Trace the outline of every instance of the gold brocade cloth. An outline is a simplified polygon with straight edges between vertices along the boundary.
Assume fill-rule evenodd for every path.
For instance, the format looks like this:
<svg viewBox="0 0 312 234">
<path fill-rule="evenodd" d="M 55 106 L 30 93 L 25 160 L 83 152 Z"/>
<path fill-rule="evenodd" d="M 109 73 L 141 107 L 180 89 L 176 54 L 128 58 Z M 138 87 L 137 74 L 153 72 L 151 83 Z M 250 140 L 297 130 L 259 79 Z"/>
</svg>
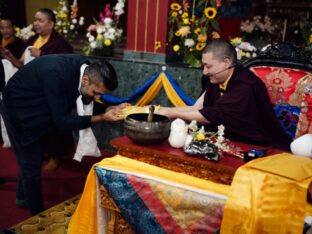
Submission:
<svg viewBox="0 0 312 234">
<path fill-rule="evenodd" d="M 239 168 L 236 173 L 233 180 L 228 198 L 224 211 L 221 229 L 221 233 L 237 233 L 241 234 L 248 233 L 272 233 L 277 234 L 289 233 L 293 234 L 298 233 L 302 233 L 305 215 L 311 215 L 311 207 L 307 200 L 307 193 L 312 177 L 312 160 L 308 158 L 284 153 L 258 159 L 250 162 Z"/>
<path fill-rule="evenodd" d="M 198 233 L 197 230 L 205 230 L 204 233 L 213 233 L 220 228 L 223 210 L 226 201 L 226 197 L 229 190 L 229 186 L 201 179 L 181 173 L 175 172 L 117 155 L 111 158 L 107 158 L 98 163 L 91 169 L 87 179 L 81 199 L 75 212 L 69 224 L 68 233 L 79 234 L 114 233 L 115 228 L 110 225 L 116 216 L 112 217 L 112 212 L 107 209 L 101 202 L 100 187 L 104 187 L 110 197 L 127 220 L 135 232 L 146 233 Z M 153 225 L 147 225 L 150 221 Z"/>
</svg>

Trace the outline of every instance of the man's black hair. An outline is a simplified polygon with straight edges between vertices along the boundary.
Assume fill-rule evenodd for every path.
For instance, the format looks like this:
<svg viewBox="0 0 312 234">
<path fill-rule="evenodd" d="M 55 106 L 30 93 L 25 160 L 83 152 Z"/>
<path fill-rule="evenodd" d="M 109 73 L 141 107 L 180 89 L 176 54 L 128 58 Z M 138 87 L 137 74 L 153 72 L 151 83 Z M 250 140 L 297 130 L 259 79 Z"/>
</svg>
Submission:
<svg viewBox="0 0 312 234">
<path fill-rule="evenodd" d="M 227 40 L 220 38 L 216 39 L 213 39 L 207 43 L 206 47 L 203 50 L 202 54 L 209 53 L 211 52 L 213 54 L 213 58 L 218 59 L 216 60 L 222 61 L 227 58 L 231 60 L 232 61 L 232 65 L 235 65 L 237 62 L 237 53 L 233 45 L 230 44 Z"/>
<path fill-rule="evenodd" d="M 102 82 L 104 83 L 106 88 L 112 91 L 113 90 L 117 88 L 118 84 L 118 82 L 116 72 L 112 65 L 108 62 L 104 60 L 100 60 L 102 61 L 95 62 L 90 64 L 85 70 L 85 74 L 89 76 L 91 82 L 97 84 L 101 83 Z"/>
<path fill-rule="evenodd" d="M 46 8 L 42 8 L 37 11 L 40 12 L 48 16 L 49 19 L 55 23 L 56 23 L 56 17 L 54 13 L 51 9 Z"/>
</svg>

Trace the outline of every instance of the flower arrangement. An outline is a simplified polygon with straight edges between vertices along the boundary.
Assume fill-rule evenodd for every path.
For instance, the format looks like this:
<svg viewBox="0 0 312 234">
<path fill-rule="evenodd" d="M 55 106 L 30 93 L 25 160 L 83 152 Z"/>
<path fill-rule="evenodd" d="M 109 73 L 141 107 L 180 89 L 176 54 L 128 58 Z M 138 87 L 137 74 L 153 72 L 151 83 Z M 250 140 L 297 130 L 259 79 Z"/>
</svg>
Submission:
<svg viewBox="0 0 312 234">
<path fill-rule="evenodd" d="M 78 34 L 78 30 L 84 23 L 84 18 L 82 15 L 78 20 L 78 7 L 77 0 L 74 0 L 71 6 L 70 7 L 70 13 L 66 5 L 66 0 L 60 0 L 56 9 L 54 12 L 56 16 L 56 21 L 55 30 L 62 35 L 66 39 L 70 42 L 71 42 L 75 39 Z"/>
<path fill-rule="evenodd" d="M 173 52 L 184 57 L 186 62 L 187 63 L 194 67 L 201 67 L 200 57 L 201 59 L 201 52 L 205 46 L 206 42 L 209 37 L 218 37 L 218 24 L 216 20 L 217 10 L 220 5 L 220 1 L 211 1 L 181 0 L 177 0 L 170 5 L 169 18 L 169 26 L 170 26 L 168 39 L 170 48 Z"/>
<path fill-rule="evenodd" d="M 31 36 L 35 35 L 35 33 L 33 29 L 33 25 L 32 24 L 28 25 L 28 26 L 21 29 L 17 27 L 15 28 L 16 34 L 16 36 L 25 41 L 27 41 Z"/>
<path fill-rule="evenodd" d="M 57 7 L 54 11 L 56 18 L 55 30 L 59 33 L 66 39 L 70 42 L 74 40 L 77 36 L 79 27 L 81 27 L 84 23 L 84 17 L 81 16 L 78 20 L 77 17 L 78 11 L 78 7 L 77 0 L 74 0 L 72 6 L 71 4 L 71 9 L 70 16 L 66 4 L 66 0 L 60 0 Z M 21 29 L 17 28 L 16 29 L 16 36 L 26 41 L 27 40 L 32 36 L 35 35 L 32 24 L 29 24 L 28 26 Z"/>
<path fill-rule="evenodd" d="M 254 44 L 259 44 L 258 47 L 260 47 L 272 42 L 273 37 L 277 31 L 277 25 L 273 24 L 271 19 L 267 16 L 262 17 L 260 16 L 254 16 L 252 20 L 247 20 L 242 22 L 240 27 L 242 34 L 242 38 L 246 41 L 248 41 Z M 257 40 L 257 42 L 253 41 Z"/>
<path fill-rule="evenodd" d="M 248 59 L 253 58 L 257 56 L 257 48 L 249 43 L 250 42 L 244 42 L 241 37 L 237 37 L 233 39 L 231 39 L 230 43 L 235 47 L 237 54 L 237 59 L 243 61 Z"/>
<path fill-rule="evenodd" d="M 113 43 L 119 41 L 121 38 L 123 31 L 118 25 L 119 21 L 119 17 L 124 13 L 125 0 L 118 0 L 112 12 L 110 5 L 106 3 L 104 11 L 100 12 L 99 17 L 99 21 L 95 20 L 95 24 L 92 24 L 88 27 L 86 36 L 88 40 L 88 44 L 82 49 L 86 55 L 107 55 L 105 51 L 106 48 L 112 49 Z"/>
</svg>

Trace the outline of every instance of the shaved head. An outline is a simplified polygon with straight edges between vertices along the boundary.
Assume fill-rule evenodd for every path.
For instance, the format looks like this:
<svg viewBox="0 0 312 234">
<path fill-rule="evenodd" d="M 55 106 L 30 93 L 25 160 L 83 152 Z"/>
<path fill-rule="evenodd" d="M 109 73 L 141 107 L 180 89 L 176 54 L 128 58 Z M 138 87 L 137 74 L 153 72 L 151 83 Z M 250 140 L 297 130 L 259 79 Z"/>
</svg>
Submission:
<svg viewBox="0 0 312 234">
<path fill-rule="evenodd" d="M 237 56 L 235 48 L 227 41 L 223 39 L 219 38 L 218 39 L 214 39 L 208 42 L 208 43 L 204 49 L 202 54 L 211 53 L 212 53 L 214 59 L 219 60 L 217 61 L 222 61 L 227 58 L 232 62 L 232 65 L 235 65 L 237 61 Z"/>
</svg>

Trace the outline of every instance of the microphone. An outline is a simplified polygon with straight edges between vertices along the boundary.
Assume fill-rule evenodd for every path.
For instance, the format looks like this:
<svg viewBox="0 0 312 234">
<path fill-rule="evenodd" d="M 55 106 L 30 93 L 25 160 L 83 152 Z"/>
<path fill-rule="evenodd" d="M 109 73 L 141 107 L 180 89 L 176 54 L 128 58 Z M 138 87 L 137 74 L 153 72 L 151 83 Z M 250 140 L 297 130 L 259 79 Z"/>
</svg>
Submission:
<svg viewBox="0 0 312 234">
<path fill-rule="evenodd" d="M 232 65 L 218 72 L 211 74 L 204 75 L 208 77 L 216 75 L 221 73 L 234 67 L 235 67 L 235 63 L 234 65 Z"/>
</svg>

